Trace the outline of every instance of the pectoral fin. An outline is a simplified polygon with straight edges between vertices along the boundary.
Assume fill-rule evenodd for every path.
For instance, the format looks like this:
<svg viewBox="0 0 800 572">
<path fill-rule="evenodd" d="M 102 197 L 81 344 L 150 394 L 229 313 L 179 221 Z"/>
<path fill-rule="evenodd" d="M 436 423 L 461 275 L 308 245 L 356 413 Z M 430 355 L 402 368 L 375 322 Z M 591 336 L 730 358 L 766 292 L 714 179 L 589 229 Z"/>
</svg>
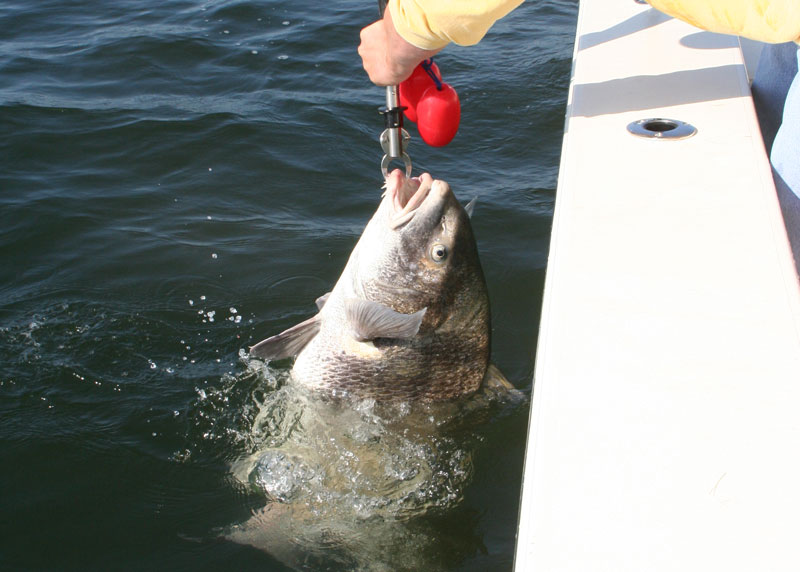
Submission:
<svg viewBox="0 0 800 572">
<path fill-rule="evenodd" d="M 427 308 L 421 310 L 412 314 L 405 314 L 397 312 L 390 308 L 379 303 L 358 299 L 347 299 L 345 303 L 345 313 L 355 339 L 362 341 L 371 340 L 377 338 L 410 339 L 418 333 L 423 318 Z"/>
<path fill-rule="evenodd" d="M 250 355 L 264 359 L 273 360 L 281 359 L 297 355 L 320 330 L 321 321 L 318 314 L 276 335 L 262 341 L 250 348 Z"/>
<path fill-rule="evenodd" d="M 526 400 L 525 394 L 521 391 L 515 388 L 495 364 L 489 363 L 486 373 L 483 380 L 483 389 L 503 398 L 507 399 L 515 403 L 520 403 Z"/>
</svg>

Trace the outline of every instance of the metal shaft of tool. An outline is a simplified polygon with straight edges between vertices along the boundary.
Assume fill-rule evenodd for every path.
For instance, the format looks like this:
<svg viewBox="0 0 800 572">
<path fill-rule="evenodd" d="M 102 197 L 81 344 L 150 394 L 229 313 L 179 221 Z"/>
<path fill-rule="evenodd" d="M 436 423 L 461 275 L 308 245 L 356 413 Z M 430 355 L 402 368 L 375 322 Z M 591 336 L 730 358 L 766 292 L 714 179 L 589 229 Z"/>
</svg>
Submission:
<svg viewBox="0 0 800 572">
<path fill-rule="evenodd" d="M 387 152 L 390 158 L 401 158 L 404 151 L 402 144 L 401 130 L 403 126 L 387 127 L 388 134 L 389 148 Z M 386 110 L 394 110 L 400 106 L 399 102 L 398 85 L 391 85 L 386 87 Z"/>
<path fill-rule="evenodd" d="M 389 149 L 387 152 L 390 158 L 397 158 L 401 157 L 403 150 L 401 146 L 401 141 L 400 130 L 402 126 L 395 128 L 387 126 L 389 145 Z M 399 107 L 398 85 L 390 85 L 386 87 L 386 110 L 393 110 Z M 383 19 L 387 5 L 388 0 L 378 0 L 379 14 Z"/>
</svg>

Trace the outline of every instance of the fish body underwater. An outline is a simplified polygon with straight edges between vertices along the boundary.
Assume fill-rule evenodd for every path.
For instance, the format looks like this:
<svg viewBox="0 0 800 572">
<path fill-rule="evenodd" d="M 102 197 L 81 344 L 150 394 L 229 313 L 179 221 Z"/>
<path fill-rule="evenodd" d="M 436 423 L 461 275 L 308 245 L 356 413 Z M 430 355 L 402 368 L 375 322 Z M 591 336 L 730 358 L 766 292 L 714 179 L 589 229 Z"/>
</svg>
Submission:
<svg viewBox="0 0 800 572">
<path fill-rule="evenodd" d="M 331 394 L 383 400 L 446 400 L 476 392 L 489 370 L 490 318 L 488 294 L 467 210 L 458 202 L 448 184 L 425 173 L 418 178 L 408 178 L 397 169 L 387 177 L 383 199 L 352 252 L 344 270 L 332 291 L 317 300 L 319 314 L 250 348 L 251 355 L 270 360 L 296 356 L 291 378 L 303 386 Z"/>
<path fill-rule="evenodd" d="M 522 402 L 521 395 L 490 362 L 490 316 L 488 294 L 470 222 L 471 205 L 462 207 L 445 181 L 435 180 L 428 174 L 408 179 L 399 169 L 389 175 L 380 205 L 367 225 L 333 290 L 317 300 L 318 314 L 251 347 L 250 355 L 270 361 L 297 356 L 287 381 L 261 401 L 248 438 L 254 445 L 231 466 L 236 481 L 263 493 L 269 501 L 247 521 L 229 528 L 226 539 L 258 548 L 296 570 L 341 569 L 371 571 L 452 569 L 451 563 L 482 548 L 472 529 L 475 522 L 466 508 L 458 511 L 471 478 L 473 452 L 480 441 L 480 427 L 505 408 Z M 449 555 L 442 560 L 443 545 Z"/>
</svg>

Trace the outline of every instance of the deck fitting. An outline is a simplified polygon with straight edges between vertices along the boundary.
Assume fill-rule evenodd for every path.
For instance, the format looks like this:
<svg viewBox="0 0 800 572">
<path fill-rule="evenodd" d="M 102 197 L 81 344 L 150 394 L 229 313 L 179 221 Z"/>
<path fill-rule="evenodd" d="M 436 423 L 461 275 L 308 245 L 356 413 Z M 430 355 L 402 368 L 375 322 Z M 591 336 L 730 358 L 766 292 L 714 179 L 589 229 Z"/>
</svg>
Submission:
<svg viewBox="0 0 800 572">
<path fill-rule="evenodd" d="M 648 118 L 635 121 L 627 125 L 628 131 L 634 135 L 641 137 L 647 138 L 669 140 L 684 139 L 693 136 L 698 130 L 690 124 L 677 120 L 661 118 Z"/>
</svg>

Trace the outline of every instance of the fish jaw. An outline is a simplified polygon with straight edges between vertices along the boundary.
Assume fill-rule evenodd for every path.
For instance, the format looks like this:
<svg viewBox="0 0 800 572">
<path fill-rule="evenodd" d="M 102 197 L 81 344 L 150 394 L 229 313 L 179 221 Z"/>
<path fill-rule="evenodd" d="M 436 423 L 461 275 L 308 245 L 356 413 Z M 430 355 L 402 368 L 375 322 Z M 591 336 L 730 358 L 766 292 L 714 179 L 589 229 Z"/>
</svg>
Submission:
<svg viewBox="0 0 800 572">
<path fill-rule="evenodd" d="M 414 216 L 418 208 L 426 199 L 434 183 L 433 179 L 430 174 L 424 173 L 418 177 L 408 178 L 397 168 L 386 178 L 386 196 L 389 203 L 389 220 L 388 225 L 391 230 L 397 230 L 409 222 Z"/>
</svg>

